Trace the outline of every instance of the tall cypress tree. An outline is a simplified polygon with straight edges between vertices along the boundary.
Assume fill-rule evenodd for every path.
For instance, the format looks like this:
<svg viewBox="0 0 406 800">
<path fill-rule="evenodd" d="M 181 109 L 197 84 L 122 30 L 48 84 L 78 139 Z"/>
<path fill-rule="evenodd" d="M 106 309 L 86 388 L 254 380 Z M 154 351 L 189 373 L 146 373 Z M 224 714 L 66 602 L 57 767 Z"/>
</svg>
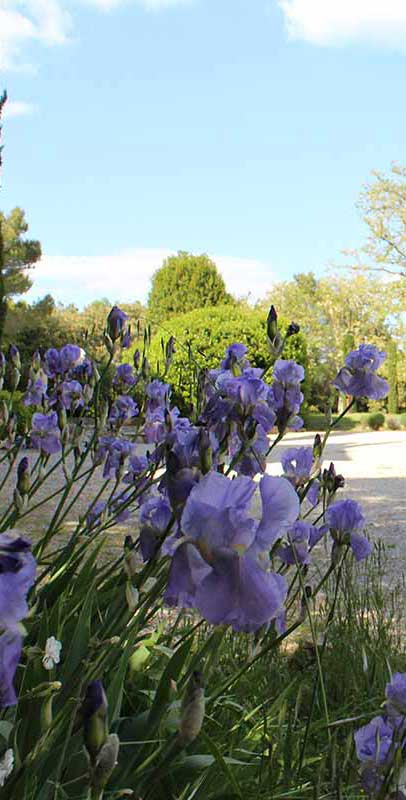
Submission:
<svg viewBox="0 0 406 800">
<path fill-rule="evenodd" d="M 0 320 L 5 319 L 6 308 L 5 293 L 4 262 L 5 262 L 4 253 L 4 243 L 2 229 L 2 220 L 0 216 Z M 0 186 L 1 184 L 2 156 L 3 147 L 1 143 L 2 126 L 1 122 L 3 109 L 7 100 L 7 94 L 5 90 L 0 97 Z"/>
</svg>

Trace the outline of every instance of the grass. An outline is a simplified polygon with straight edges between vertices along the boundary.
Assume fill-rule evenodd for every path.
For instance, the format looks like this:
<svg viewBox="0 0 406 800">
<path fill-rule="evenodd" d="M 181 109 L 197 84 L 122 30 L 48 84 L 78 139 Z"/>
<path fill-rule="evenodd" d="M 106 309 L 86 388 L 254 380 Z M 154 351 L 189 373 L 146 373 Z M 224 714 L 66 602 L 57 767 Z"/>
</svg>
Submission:
<svg viewBox="0 0 406 800">
<path fill-rule="evenodd" d="M 405 608 L 400 601 L 405 586 L 390 589 L 385 585 L 386 553 L 383 545 L 376 545 L 372 557 L 360 567 L 351 558 L 344 569 L 333 620 L 328 621 L 335 594 L 335 579 L 328 585 L 321 604 L 313 612 L 318 635 L 328 630 L 327 642 L 324 652 L 318 647 L 322 660 L 322 675 L 328 706 L 329 728 L 327 723 L 316 659 L 316 649 L 308 627 L 292 642 L 289 638 L 289 648 L 281 649 L 269 659 L 256 662 L 235 687 L 210 707 L 204 730 L 216 745 L 224 759 L 231 759 L 231 768 L 240 794 L 225 791 L 226 779 L 218 798 L 239 797 L 254 800 L 299 798 L 313 800 L 354 799 L 364 797 L 359 785 L 353 735 L 355 730 L 380 711 L 386 684 L 390 679 L 390 671 L 406 671 L 406 655 L 403 616 Z M 217 662 L 217 678 L 219 683 L 255 650 L 255 636 L 240 638 L 227 634 Z M 208 696 L 216 687 L 216 672 L 211 674 L 212 685 L 207 687 Z M 249 762 L 246 767 L 239 766 L 238 761 Z M 205 741 L 200 740 L 200 753 Z"/>
</svg>

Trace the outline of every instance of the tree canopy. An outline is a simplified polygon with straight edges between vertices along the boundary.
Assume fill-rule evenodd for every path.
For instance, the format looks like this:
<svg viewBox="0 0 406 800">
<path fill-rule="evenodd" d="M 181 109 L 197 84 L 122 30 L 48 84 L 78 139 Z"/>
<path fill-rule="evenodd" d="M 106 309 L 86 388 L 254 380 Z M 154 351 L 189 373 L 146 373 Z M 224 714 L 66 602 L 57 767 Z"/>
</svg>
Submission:
<svg viewBox="0 0 406 800">
<path fill-rule="evenodd" d="M 329 399 L 330 385 L 332 379 L 343 362 L 344 354 L 364 341 L 375 343 L 385 348 L 392 335 L 397 333 L 397 321 L 401 325 L 401 309 L 391 284 L 361 273 L 350 275 L 329 275 L 318 278 L 312 273 L 294 275 L 293 280 L 276 284 L 265 300 L 259 306 L 265 310 L 272 303 L 283 316 L 293 318 L 299 325 L 307 340 L 309 364 L 309 402 L 316 402 L 316 397 L 322 405 Z"/>
<path fill-rule="evenodd" d="M 160 320 L 181 313 L 206 306 L 212 306 L 232 302 L 232 298 L 227 292 L 225 284 L 215 264 L 206 254 L 196 255 L 180 250 L 177 255 L 168 257 L 160 268 L 154 273 L 148 300 L 149 311 L 152 319 Z"/>
</svg>

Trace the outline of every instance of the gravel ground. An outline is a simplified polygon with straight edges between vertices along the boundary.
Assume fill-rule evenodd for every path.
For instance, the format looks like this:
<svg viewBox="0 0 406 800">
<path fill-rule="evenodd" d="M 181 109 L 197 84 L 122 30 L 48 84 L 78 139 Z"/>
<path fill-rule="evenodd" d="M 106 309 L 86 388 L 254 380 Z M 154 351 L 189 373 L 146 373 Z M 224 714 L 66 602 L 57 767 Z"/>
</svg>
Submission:
<svg viewBox="0 0 406 800">
<path fill-rule="evenodd" d="M 337 471 L 343 474 L 346 480 L 346 486 L 342 496 L 351 497 L 363 504 L 372 537 L 382 539 L 389 548 L 389 565 L 392 576 L 400 577 L 406 568 L 406 432 L 392 431 L 349 433 L 336 432 L 331 435 L 325 451 L 325 462 L 334 461 Z M 79 515 L 84 513 L 101 484 L 101 468 L 85 488 L 79 500 L 70 512 L 64 527 L 65 534 L 74 529 Z M 56 501 L 52 500 L 19 522 L 19 529 L 35 538 L 39 536 L 51 517 Z M 312 445 L 314 434 L 298 433 L 288 435 L 272 454 L 268 468 L 269 474 L 280 474 L 279 462 L 282 449 L 286 447 Z M 35 502 L 63 485 L 64 479 L 62 471 L 58 470 L 36 497 Z M 121 546 L 123 534 L 128 532 L 128 523 L 116 526 L 110 535 L 112 546 Z M 3 510 L 11 495 L 15 480 L 12 476 L 0 493 L 0 506 Z M 37 454 L 28 450 L 30 460 L 35 460 Z M 5 462 L 0 465 L 0 476 L 4 474 Z"/>
<path fill-rule="evenodd" d="M 406 432 L 393 431 L 350 433 L 338 432 L 332 433 L 325 450 L 324 460 L 326 466 L 333 460 L 338 473 L 344 474 L 346 483 L 341 497 L 349 497 L 360 502 L 363 506 L 372 538 L 383 540 L 388 548 L 388 561 L 391 577 L 400 578 L 406 571 Z M 282 447 L 312 445 L 314 434 L 290 434 L 282 443 L 268 466 L 268 471 L 272 474 L 279 474 L 278 463 Z"/>
</svg>

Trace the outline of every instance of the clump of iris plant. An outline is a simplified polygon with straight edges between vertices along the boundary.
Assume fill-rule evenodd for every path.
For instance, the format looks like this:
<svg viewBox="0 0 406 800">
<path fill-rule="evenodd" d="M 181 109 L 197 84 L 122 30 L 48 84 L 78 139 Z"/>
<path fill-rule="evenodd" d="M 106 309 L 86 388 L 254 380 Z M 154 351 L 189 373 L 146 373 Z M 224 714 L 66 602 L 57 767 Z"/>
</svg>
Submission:
<svg viewBox="0 0 406 800">
<path fill-rule="evenodd" d="M 395 673 L 386 687 L 386 700 L 382 714 L 373 718 L 369 723 L 357 730 L 354 736 L 357 757 L 361 764 L 361 778 L 363 787 L 370 798 L 377 800 L 385 800 L 389 798 L 396 800 L 406 800 L 406 772 L 405 768 L 406 742 L 406 673 Z"/>
</svg>

